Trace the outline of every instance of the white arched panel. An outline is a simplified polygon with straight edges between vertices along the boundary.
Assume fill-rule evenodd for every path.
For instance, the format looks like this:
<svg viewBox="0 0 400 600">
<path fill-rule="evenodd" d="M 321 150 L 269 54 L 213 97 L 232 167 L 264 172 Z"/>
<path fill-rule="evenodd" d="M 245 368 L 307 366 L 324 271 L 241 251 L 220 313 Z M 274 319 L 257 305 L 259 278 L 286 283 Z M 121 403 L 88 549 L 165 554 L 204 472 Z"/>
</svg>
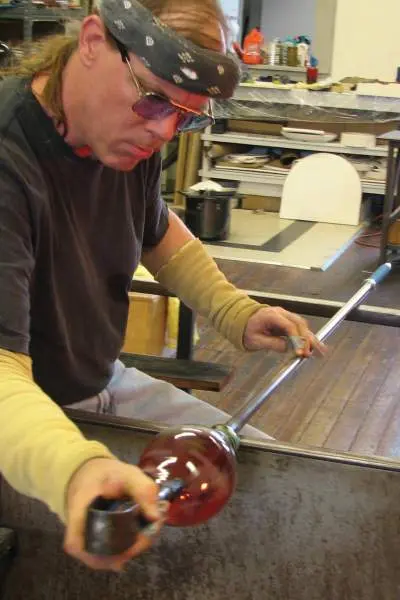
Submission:
<svg viewBox="0 0 400 600">
<path fill-rule="evenodd" d="M 350 225 L 358 225 L 360 221 L 362 194 L 362 186 L 359 174 L 351 163 L 347 160 L 334 154 L 318 153 L 299 160 L 292 168 L 285 182 L 280 209 L 280 217 L 286 219 L 310 221 Z"/>
</svg>

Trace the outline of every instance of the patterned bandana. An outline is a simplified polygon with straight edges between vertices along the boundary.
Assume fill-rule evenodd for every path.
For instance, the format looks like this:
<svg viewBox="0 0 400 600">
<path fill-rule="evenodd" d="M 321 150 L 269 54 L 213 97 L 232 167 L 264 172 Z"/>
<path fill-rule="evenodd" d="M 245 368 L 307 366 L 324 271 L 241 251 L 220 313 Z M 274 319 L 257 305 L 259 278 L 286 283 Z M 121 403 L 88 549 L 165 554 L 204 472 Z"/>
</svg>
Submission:
<svg viewBox="0 0 400 600">
<path fill-rule="evenodd" d="M 218 52 L 199 47 L 177 33 L 156 17 L 137 0 L 99 0 L 97 7 L 105 25 L 113 36 L 130 51 L 134 53 L 155 75 L 180 87 L 190 92 L 217 98 L 230 98 L 239 82 L 240 70 L 236 60 L 231 57 Z"/>
</svg>

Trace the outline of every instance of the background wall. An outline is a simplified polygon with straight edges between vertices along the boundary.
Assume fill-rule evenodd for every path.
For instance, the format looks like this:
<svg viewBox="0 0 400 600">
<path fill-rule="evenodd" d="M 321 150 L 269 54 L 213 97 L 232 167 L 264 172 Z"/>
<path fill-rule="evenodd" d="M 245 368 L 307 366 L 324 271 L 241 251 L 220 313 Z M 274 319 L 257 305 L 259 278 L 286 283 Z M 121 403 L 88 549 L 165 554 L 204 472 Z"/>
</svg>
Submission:
<svg viewBox="0 0 400 600">
<path fill-rule="evenodd" d="M 337 6 L 333 53 L 332 74 L 335 79 L 340 79 L 347 76 L 358 76 L 388 80 L 395 80 L 397 68 L 400 64 L 400 37 L 399 33 L 400 15 L 400 0 L 337 0 Z"/>
<path fill-rule="evenodd" d="M 316 0 L 263 0 L 262 6 L 261 29 L 269 42 L 276 37 L 283 39 L 289 36 L 296 36 L 302 34 L 308 35 L 314 39 L 315 33 Z"/>
<path fill-rule="evenodd" d="M 242 38 L 253 28 L 261 25 L 261 17 L 264 0 L 243 0 L 242 5 Z"/>
<path fill-rule="evenodd" d="M 220 3 L 222 7 L 225 14 L 226 15 L 230 17 L 236 17 L 238 18 L 240 13 L 241 7 L 241 1 L 239 0 L 221 0 L 221 2 Z"/>
<path fill-rule="evenodd" d="M 312 40 L 312 53 L 320 60 L 320 72 L 328 75 L 331 71 L 334 29 L 335 25 L 336 5 L 337 0 L 262 0 L 261 21 L 262 30 L 269 42 L 275 37 L 285 38 L 289 36 L 305 34 L 310 36 Z"/>
<path fill-rule="evenodd" d="M 243 14 L 243 0 L 221 0 L 221 5 L 228 22 L 231 32 L 231 36 L 229 42 L 230 44 L 234 41 L 240 41 L 240 37 L 242 24 Z"/>
<path fill-rule="evenodd" d="M 268 41 L 276 37 L 284 38 L 289 35 L 308 34 L 313 38 L 313 54 L 320 59 L 320 73 L 331 73 L 334 79 L 338 80 L 348 76 L 356 76 L 393 81 L 396 77 L 397 68 L 400 64 L 400 0 L 243 0 L 243 24 L 250 28 L 259 24 Z M 223 0 L 230 11 L 229 4 L 236 0 Z"/>
</svg>

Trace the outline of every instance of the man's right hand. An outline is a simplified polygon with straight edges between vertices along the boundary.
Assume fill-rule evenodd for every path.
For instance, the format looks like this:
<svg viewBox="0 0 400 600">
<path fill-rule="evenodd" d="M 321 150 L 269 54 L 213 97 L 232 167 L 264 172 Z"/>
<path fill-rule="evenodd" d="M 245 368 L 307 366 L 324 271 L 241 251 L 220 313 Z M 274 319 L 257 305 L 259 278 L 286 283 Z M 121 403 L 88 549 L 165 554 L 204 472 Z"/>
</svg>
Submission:
<svg viewBox="0 0 400 600">
<path fill-rule="evenodd" d="M 88 508 L 95 499 L 100 496 L 110 499 L 118 499 L 124 496 L 129 496 L 139 504 L 145 516 L 161 528 L 163 520 L 158 507 L 158 488 L 154 481 L 146 475 L 139 468 L 111 458 L 97 458 L 90 460 L 77 470 L 70 481 L 67 493 L 67 524 L 64 545 L 65 551 L 93 569 L 98 569 L 120 571 L 125 563 L 148 549 L 152 543 L 152 536 L 147 536 L 143 533 L 139 534 L 134 545 L 121 555 L 113 557 L 100 557 L 89 554 L 84 550 L 85 528 Z"/>
</svg>

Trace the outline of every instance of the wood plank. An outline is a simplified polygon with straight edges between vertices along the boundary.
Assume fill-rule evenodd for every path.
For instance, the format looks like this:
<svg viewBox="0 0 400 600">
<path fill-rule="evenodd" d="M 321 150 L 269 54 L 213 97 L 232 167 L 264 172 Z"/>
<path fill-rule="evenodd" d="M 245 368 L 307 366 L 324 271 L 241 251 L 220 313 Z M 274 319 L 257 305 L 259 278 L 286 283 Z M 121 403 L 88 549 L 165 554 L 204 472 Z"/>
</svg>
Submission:
<svg viewBox="0 0 400 600">
<path fill-rule="evenodd" d="M 399 396 L 386 430 L 383 435 L 382 435 L 376 450 L 376 454 L 384 456 L 388 456 L 400 458 L 400 399 Z"/>
<path fill-rule="evenodd" d="M 398 366 L 400 359 L 400 351 L 397 351 L 394 356 L 393 365 L 378 393 L 359 429 L 354 441 L 351 446 L 351 450 L 357 453 L 366 454 L 377 454 L 381 439 L 387 430 L 388 426 L 392 420 L 398 404 L 399 395 L 398 370 Z M 379 352 L 377 357 L 379 361 Z"/>
<path fill-rule="evenodd" d="M 392 360 L 390 362 L 389 372 L 386 378 L 386 382 L 390 385 L 390 381 L 392 383 L 393 403 L 393 411 L 387 422 L 387 426 L 380 439 L 376 449 L 377 454 L 400 457 L 400 398 L 398 376 L 398 368 L 400 355 L 400 351 L 393 352 Z M 393 335 L 392 337 L 397 343 L 397 349 L 400 348 L 400 336 Z"/>
<path fill-rule="evenodd" d="M 266 403 L 253 418 L 253 425 L 267 427 L 268 433 L 274 437 L 283 441 L 288 441 L 283 435 L 281 430 L 283 426 L 288 425 L 290 419 L 295 423 L 294 427 L 297 428 L 297 412 L 300 398 L 306 398 L 308 389 L 314 380 L 320 373 L 321 368 L 325 366 L 326 359 L 316 356 L 306 361 L 299 369 L 274 392 Z M 259 384 L 260 391 L 272 382 L 272 376 L 275 376 L 292 361 L 293 357 L 290 353 L 286 361 L 282 361 L 271 375 L 270 381 L 266 381 L 261 377 Z M 313 319 L 310 323 L 313 331 L 317 331 L 325 321 L 322 319 Z M 336 336 L 336 344 L 341 337 L 342 334 L 340 331 Z"/>
<path fill-rule="evenodd" d="M 232 369 L 224 365 L 197 361 L 160 357 L 122 353 L 120 356 L 121 361 L 128 367 L 133 367 L 154 377 L 171 383 L 177 387 L 182 388 L 204 389 L 208 390 L 219 391 L 227 384 L 232 375 Z"/>
<path fill-rule="evenodd" d="M 304 433 L 312 422 L 319 408 L 325 400 L 329 392 L 330 387 L 334 384 L 337 378 L 337 374 L 343 372 L 349 359 L 349 354 L 362 338 L 360 327 L 352 324 L 343 324 L 331 339 L 330 355 L 319 364 L 313 379 L 301 389 L 298 392 L 296 405 L 292 413 L 282 420 L 281 428 L 275 433 L 278 439 L 300 443 Z"/>
<path fill-rule="evenodd" d="M 315 413 L 312 420 L 304 430 L 300 439 L 301 443 L 312 445 L 324 446 L 329 435 L 337 419 L 343 411 L 349 399 L 354 392 L 368 366 L 368 362 L 365 359 L 369 342 L 370 331 L 369 327 L 360 343 L 353 346 L 353 354 L 347 358 L 344 368 L 339 371 L 334 369 L 332 374 L 336 374 L 327 385 L 325 396 L 318 409 Z M 362 327 L 363 331 L 367 328 Z M 336 375 L 340 373 L 339 377 Z"/>
<path fill-rule="evenodd" d="M 400 344 L 400 337 L 394 329 L 389 332 L 385 327 L 372 327 L 369 337 L 369 342 L 364 359 L 366 366 L 354 392 L 348 400 L 346 405 L 334 424 L 330 433 L 323 446 L 336 450 L 350 450 L 361 426 L 373 404 L 395 361 L 396 351 Z"/>
<path fill-rule="evenodd" d="M 232 363 L 234 367 L 234 375 L 229 383 L 220 395 L 218 399 L 212 399 L 208 393 L 195 394 L 204 400 L 216 405 L 223 410 L 231 414 L 242 407 L 244 403 L 253 398 L 255 393 L 254 384 L 257 379 L 260 368 L 260 359 L 254 355 L 249 356 L 243 353 L 237 353 L 235 361 Z M 263 357 L 262 368 L 264 377 L 263 381 L 270 381 L 269 373 L 275 369 L 278 357 L 271 353 L 265 353 Z"/>
<path fill-rule="evenodd" d="M 218 398 L 205 392 L 196 393 L 196 396 L 210 403 L 231 414 L 240 408 L 254 393 L 254 385 L 257 380 L 258 374 L 261 368 L 263 380 L 268 380 L 280 357 L 274 353 L 268 352 L 246 353 L 236 349 L 211 328 L 203 319 L 199 319 L 201 338 L 196 347 L 194 356 L 196 360 L 201 360 L 222 362 L 234 369 L 234 376 Z M 217 349 L 220 354 L 213 354 L 213 350 Z"/>
</svg>

